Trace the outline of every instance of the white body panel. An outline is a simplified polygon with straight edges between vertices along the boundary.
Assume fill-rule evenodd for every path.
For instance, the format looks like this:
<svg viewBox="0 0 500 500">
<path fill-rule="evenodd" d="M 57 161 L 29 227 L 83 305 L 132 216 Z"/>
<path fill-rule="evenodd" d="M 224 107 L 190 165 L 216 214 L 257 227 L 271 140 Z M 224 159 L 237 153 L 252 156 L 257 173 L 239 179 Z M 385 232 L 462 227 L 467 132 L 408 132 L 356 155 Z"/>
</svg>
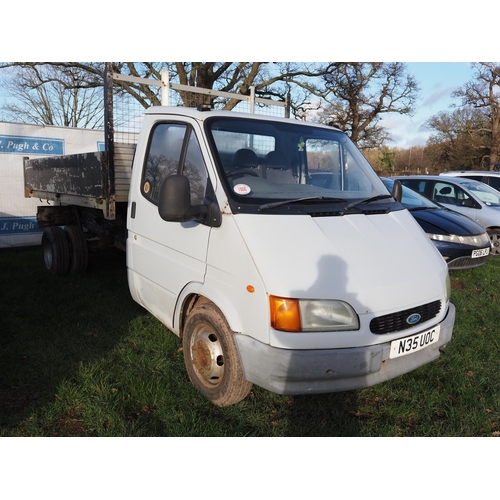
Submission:
<svg viewBox="0 0 500 500">
<path fill-rule="evenodd" d="M 278 347 L 303 349 L 364 346 L 387 341 L 391 336 L 373 335 L 369 330 L 369 321 L 374 317 L 405 309 L 444 298 L 447 269 L 444 260 L 407 210 L 381 215 L 348 215 L 340 217 L 280 216 L 267 215 L 255 216 L 238 215 L 234 217 L 261 277 L 266 291 L 269 295 L 306 299 L 337 299 L 349 303 L 359 316 L 362 328 L 358 331 L 296 334 L 271 330 L 270 344 Z M 244 332 L 253 330 L 250 323 Z M 438 320 L 446 314 L 444 308 Z M 429 294 L 429 290 L 435 290 L 435 294 Z"/>
</svg>

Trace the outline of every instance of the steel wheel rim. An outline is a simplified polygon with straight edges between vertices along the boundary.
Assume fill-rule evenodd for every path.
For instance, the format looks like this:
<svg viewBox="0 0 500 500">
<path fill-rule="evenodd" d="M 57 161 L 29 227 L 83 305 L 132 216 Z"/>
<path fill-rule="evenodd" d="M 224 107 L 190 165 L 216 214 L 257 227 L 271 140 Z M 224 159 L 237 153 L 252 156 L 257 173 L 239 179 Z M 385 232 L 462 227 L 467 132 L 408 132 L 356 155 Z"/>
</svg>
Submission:
<svg viewBox="0 0 500 500">
<path fill-rule="evenodd" d="M 221 382 L 224 374 L 224 359 L 222 346 L 216 333 L 205 325 L 201 325 L 196 331 L 191 341 L 190 354 L 192 364 L 195 371 L 201 380 L 208 385 L 215 386 Z"/>
</svg>

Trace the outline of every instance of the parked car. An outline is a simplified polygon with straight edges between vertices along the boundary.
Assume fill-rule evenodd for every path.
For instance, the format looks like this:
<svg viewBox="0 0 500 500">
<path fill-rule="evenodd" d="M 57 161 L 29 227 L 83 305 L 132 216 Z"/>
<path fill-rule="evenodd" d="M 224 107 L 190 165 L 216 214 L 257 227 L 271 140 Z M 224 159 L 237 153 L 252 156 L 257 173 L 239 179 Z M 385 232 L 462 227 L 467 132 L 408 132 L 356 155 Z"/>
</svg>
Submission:
<svg viewBox="0 0 500 500">
<path fill-rule="evenodd" d="M 395 179 L 399 179 L 403 185 L 408 187 L 435 202 L 441 204 L 445 207 L 468 216 L 483 227 L 489 235 L 491 243 L 491 255 L 500 256 L 500 192 L 481 182 L 462 177 L 417 175 L 415 176 L 403 176 L 391 177 Z"/>
<path fill-rule="evenodd" d="M 443 207 L 431 201 L 407 187 L 403 186 L 402 205 L 407 208 L 435 245 L 447 263 L 450 270 L 475 268 L 485 264 L 490 252 L 490 239 L 484 228 L 466 216 Z M 394 180 L 390 178 L 380 178 L 391 193 L 393 190 Z"/>
<path fill-rule="evenodd" d="M 450 171 L 439 174 L 444 176 L 463 177 L 485 183 L 500 192 L 500 172 L 494 171 Z"/>
</svg>

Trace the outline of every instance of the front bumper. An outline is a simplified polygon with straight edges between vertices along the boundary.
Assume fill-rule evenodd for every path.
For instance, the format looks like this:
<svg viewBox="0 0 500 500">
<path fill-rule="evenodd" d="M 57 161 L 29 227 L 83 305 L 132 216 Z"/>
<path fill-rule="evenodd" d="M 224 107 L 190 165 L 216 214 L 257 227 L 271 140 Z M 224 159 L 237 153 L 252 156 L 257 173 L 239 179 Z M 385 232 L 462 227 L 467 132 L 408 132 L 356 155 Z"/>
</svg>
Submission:
<svg viewBox="0 0 500 500">
<path fill-rule="evenodd" d="M 366 388 L 402 375 L 439 358 L 441 349 L 451 340 L 455 319 L 455 306 L 450 303 L 447 315 L 440 324 L 440 334 L 439 341 L 419 351 L 393 359 L 389 359 L 390 342 L 369 346 L 353 348 L 314 350 L 290 350 L 272 347 L 247 336 L 239 334 L 234 335 L 241 359 L 246 380 L 275 393 L 293 395 L 338 392 Z"/>
<path fill-rule="evenodd" d="M 434 240 L 431 240 L 434 244 L 445 260 L 447 262 L 449 270 L 470 269 L 482 266 L 487 262 L 488 256 L 472 258 L 472 252 L 475 250 L 483 250 L 490 247 L 489 246 L 477 247 L 463 244 L 443 242 Z"/>
</svg>

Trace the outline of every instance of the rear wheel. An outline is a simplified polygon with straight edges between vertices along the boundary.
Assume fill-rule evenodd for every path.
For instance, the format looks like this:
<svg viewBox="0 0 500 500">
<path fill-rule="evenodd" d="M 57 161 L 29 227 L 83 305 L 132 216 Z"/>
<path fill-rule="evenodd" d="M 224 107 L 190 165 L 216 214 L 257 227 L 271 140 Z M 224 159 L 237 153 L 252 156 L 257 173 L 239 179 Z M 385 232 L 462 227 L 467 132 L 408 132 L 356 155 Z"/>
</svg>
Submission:
<svg viewBox="0 0 500 500">
<path fill-rule="evenodd" d="M 500 254 L 500 230 L 498 229 L 490 229 L 486 232 L 488 232 L 490 238 L 491 246 L 491 250 L 490 254 L 494 256 L 499 256 Z"/>
<path fill-rule="evenodd" d="M 88 263 L 88 250 L 87 241 L 84 232 L 80 226 L 74 226 L 70 225 L 65 227 L 64 231 L 69 245 L 69 272 L 73 274 L 85 273 Z"/>
<path fill-rule="evenodd" d="M 220 311 L 213 303 L 207 302 L 195 307 L 188 316 L 183 333 L 183 348 L 185 365 L 192 384 L 214 404 L 220 406 L 227 406 L 238 403 L 248 395 L 252 388 L 252 384 L 245 380 L 238 352 L 233 337 L 234 333 L 230 329 L 226 320 Z"/>
<path fill-rule="evenodd" d="M 59 226 L 52 226 L 45 229 L 42 238 L 42 249 L 44 265 L 51 274 L 59 276 L 68 273 L 69 267 L 69 248 L 68 241 L 64 232 Z"/>
</svg>

